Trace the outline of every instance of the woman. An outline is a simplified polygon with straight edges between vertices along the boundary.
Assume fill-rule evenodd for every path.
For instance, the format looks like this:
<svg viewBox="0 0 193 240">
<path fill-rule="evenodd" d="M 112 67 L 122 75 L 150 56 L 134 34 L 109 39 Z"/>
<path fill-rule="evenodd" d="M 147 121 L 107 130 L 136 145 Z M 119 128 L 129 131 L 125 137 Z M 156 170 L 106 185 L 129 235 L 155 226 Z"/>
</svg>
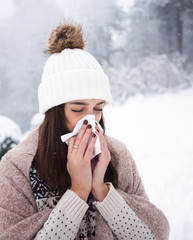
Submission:
<svg viewBox="0 0 193 240">
<path fill-rule="evenodd" d="M 45 113 L 45 119 L 38 129 L 34 130 L 26 140 L 5 155 L 0 164 L 0 240 L 37 239 L 94 239 L 98 240 L 109 239 L 151 239 L 166 240 L 169 236 L 169 224 L 162 211 L 155 207 L 149 200 L 146 194 L 135 163 L 130 153 L 124 144 L 112 138 L 105 136 L 100 126 L 105 130 L 102 111 L 104 106 L 112 101 L 108 78 L 100 65 L 94 57 L 84 50 L 85 44 L 80 26 L 66 23 L 60 25 L 51 31 L 46 51 L 51 55 L 46 62 L 38 91 L 39 97 L 39 108 L 41 113 Z M 86 118 L 77 134 L 69 139 L 68 145 L 60 140 L 62 135 L 72 132 L 79 121 L 87 115 L 94 115 L 96 122 L 94 129 Z M 100 141 L 101 152 L 91 160 L 91 156 L 96 145 L 97 137 Z"/>
</svg>

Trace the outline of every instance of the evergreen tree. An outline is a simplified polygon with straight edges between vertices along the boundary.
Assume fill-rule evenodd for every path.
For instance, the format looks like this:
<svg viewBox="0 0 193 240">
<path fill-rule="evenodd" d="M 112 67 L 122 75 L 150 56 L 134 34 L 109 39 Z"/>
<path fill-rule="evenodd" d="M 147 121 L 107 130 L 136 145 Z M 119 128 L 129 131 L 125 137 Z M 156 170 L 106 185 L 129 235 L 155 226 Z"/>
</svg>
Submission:
<svg viewBox="0 0 193 240">
<path fill-rule="evenodd" d="M 3 140 L 4 141 L 0 143 L 0 161 L 1 159 L 6 153 L 8 151 L 18 144 L 18 141 L 15 140 L 10 137 L 7 137 Z"/>
</svg>

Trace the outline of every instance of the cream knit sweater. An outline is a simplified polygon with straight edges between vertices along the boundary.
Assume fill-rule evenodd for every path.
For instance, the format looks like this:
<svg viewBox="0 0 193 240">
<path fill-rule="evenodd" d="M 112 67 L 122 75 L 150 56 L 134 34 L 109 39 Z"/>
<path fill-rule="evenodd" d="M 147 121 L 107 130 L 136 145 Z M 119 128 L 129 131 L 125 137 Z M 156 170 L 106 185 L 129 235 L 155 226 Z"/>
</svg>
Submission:
<svg viewBox="0 0 193 240">
<path fill-rule="evenodd" d="M 28 138 L 19 145 L 7 153 L 2 159 L 0 163 L 0 240 L 28 240 L 33 239 L 43 226 L 48 219 L 52 210 L 48 209 L 39 212 L 35 202 L 29 178 L 29 172 L 33 158 L 36 152 L 38 139 L 38 128 L 32 132 Z M 162 211 L 152 204 L 146 194 L 135 163 L 132 156 L 123 143 L 110 137 L 106 137 L 107 143 L 110 150 L 114 155 L 116 159 L 112 159 L 114 165 L 118 173 L 119 181 L 119 185 L 117 191 L 123 198 L 129 206 L 135 213 L 151 230 L 157 240 L 167 240 L 169 237 L 169 225 L 167 220 Z M 116 238 L 102 215 L 98 212 L 97 219 L 95 237 L 96 240 L 112 240 Z"/>
</svg>

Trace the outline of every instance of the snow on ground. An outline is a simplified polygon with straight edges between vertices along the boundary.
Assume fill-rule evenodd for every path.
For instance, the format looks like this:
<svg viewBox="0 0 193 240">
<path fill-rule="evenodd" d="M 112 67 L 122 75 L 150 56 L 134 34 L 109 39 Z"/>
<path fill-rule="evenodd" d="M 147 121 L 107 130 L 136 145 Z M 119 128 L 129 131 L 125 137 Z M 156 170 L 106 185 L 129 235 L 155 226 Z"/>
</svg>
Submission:
<svg viewBox="0 0 193 240">
<path fill-rule="evenodd" d="M 108 107 L 104 108 L 104 113 L 106 125 L 106 134 L 117 138 L 125 143 L 129 149 L 135 160 L 146 191 L 151 201 L 164 212 L 168 219 L 170 224 L 170 240 L 193 240 L 193 87 L 192 89 L 182 90 L 177 93 L 174 93 L 144 97 L 140 95 L 130 98 L 126 104 L 120 106 Z"/>
</svg>

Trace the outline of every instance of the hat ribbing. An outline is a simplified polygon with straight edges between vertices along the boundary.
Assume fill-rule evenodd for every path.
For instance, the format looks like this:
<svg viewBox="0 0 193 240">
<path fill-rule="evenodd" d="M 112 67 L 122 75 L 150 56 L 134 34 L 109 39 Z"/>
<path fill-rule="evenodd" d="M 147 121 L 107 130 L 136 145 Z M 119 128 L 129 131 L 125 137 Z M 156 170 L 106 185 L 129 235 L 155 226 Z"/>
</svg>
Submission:
<svg viewBox="0 0 193 240">
<path fill-rule="evenodd" d="M 104 100 L 108 103 L 112 102 L 112 97 L 110 91 L 109 81 L 108 77 L 104 72 L 102 68 L 95 58 L 87 52 L 83 50 L 79 49 L 65 49 L 60 54 L 56 53 L 50 56 L 45 65 L 44 70 L 42 76 L 42 80 L 40 84 L 38 89 L 39 105 L 39 109 L 40 113 L 44 113 L 51 108 L 69 101 L 81 99 L 100 99 Z"/>
</svg>

